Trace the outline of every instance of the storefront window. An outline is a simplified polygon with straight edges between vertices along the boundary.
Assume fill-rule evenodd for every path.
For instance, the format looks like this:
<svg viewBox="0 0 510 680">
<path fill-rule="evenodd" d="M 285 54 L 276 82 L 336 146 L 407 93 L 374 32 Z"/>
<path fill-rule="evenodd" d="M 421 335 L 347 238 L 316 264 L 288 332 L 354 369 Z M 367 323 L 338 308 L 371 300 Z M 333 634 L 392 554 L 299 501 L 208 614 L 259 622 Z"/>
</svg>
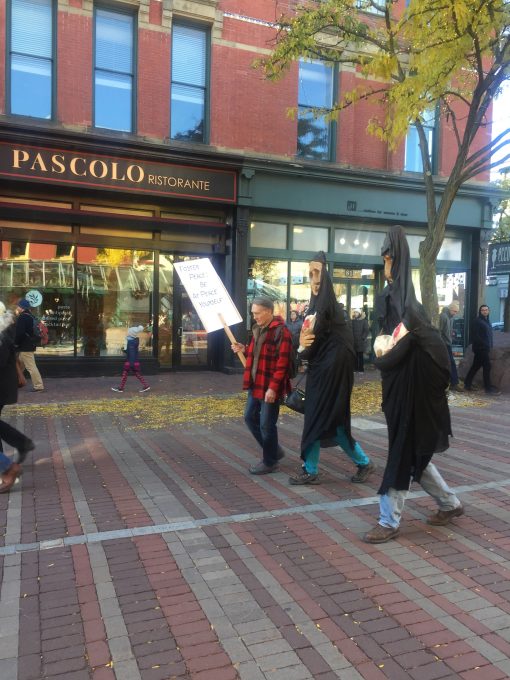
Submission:
<svg viewBox="0 0 510 680">
<path fill-rule="evenodd" d="M 288 311 L 297 311 L 300 316 L 305 316 L 310 297 L 309 266 L 309 262 L 291 262 L 290 300 L 290 307 Z"/>
<path fill-rule="evenodd" d="M 335 253 L 348 255 L 381 256 L 381 250 L 386 235 L 385 232 L 367 231 L 361 230 L 335 229 Z"/>
<path fill-rule="evenodd" d="M 77 354 L 90 357 L 121 355 L 128 327 L 135 325 L 150 326 L 152 314 L 153 253 L 145 251 L 79 246 L 77 250 Z M 140 354 L 151 354 L 152 335 L 149 330 L 140 334 Z"/>
<path fill-rule="evenodd" d="M 309 251 L 316 252 L 321 250 L 328 253 L 328 239 L 329 231 L 327 228 L 323 228 L 299 226 L 293 226 L 293 249 L 300 251 Z"/>
<path fill-rule="evenodd" d="M 288 263 L 285 261 L 254 259 L 250 259 L 248 267 L 247 296 L 247 308 L 246 312 L 247 328 L 251 328 L 251 317 L 250 312 L 253 299 L 259 296 L 265 296 L 270 298 L 274 301 L 275 309 L 275 314 L 280 315 L 285 319 L 287 318 L 287 279 Z M 308 265 L 306 265 L 307 269 L 308 276 Z"/>
<path fill-rule="evenodd" d="M 252 222 L 250 225 L 250 246 L 260 248 L 287 249 L 287 225 L 283 224 L 262 222 Z"/>
<path fill-rule="evenodd" d="M 462 240 L 446 237 L 438 254 L 437 260 L 442 261 L 447 261 L 458 262 L 462 261 Z M 419 250 L 419 244 L 424 240 L 424 236 L 420 235 L 411 235 L 407 234 L 407 238 L 409 245 L 411 258 L 416 259 L 420 259 Z"/>
<path fill-rule="evenodd" d="M 74 355 L 74 263 L 67 258 L 62 260 L 57 254 L 59 244 L 50 244 L 2 241 L 0 263 L 0 298 L 5 304 L 7 308 L 14 309 L 18 300 L 25 297 L 32 303 L 32 313 L 46 324 L 49 338 L 47 346 L 37 348 L 38 354 L 56 356 Z"/>
</svg>

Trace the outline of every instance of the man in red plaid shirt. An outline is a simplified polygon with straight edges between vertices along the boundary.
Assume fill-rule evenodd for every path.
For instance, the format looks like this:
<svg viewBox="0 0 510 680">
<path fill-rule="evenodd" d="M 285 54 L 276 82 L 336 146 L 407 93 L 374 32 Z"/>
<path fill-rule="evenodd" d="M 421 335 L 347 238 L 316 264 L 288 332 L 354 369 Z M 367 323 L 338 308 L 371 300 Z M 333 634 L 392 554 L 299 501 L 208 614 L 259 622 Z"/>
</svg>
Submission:
<svg viewBox="0 0 510 680">
<path fill-rule="evenodd" d="M 273 472 L 278 469 L 278 461 L 285 455 L 278 443 L 277 423 L 281 398 L 290 390 L 290 382 L 288 374 L 292 345 L 292 337 L 282 317 L 274 315 L 274 303 L 270 298 L 258 297 L 253 300 L 251 310 L 255 323 L 252 329 L 253 335 L 247 349 L 247 358 L 243 381 L 243 389 L 249 391 L 245 409 L 244 418 L 248 428 L 262 448 L 262 460 L 249 468 L 249 473 L 259 475 Z M 232 349 L 235 353 L 246 350 L 242 343 L 232 343 Z"/>
</svg>

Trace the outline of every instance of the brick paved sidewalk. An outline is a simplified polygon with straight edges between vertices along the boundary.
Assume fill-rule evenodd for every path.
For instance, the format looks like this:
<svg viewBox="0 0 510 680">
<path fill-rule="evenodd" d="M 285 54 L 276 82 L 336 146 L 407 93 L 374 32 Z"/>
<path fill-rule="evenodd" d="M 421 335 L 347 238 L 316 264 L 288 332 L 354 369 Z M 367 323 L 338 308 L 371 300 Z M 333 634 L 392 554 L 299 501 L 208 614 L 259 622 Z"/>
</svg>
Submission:
<svg viewBox="0 0 510 680">
<path fill-rule="evenodd" d="M 466 504 L 466 514 L 447 527 L 431 527 L 424 522 L 433 504 L 415 487 L 407 505 L 399 539 L 380 546 L 368 546 L 359 539 L 377 518 L 377 489 L 385 457 L 386 431 L 381 414 L 354 419 L 354 433 L 379 467 L 367 484 L 351 485 L 352 465 L 340 451 L 324 450 L 321 461 L 323 484 L 311 487 L 289 487 L 287 478 L 297 467 L 301 416 L 281 415 L 281 441 L 289 452 L 277 474 L 253 479 L 245 470 L 259 455 L 240 417 L 204 425 L 193 422 L 156 429 L 133 429 L 132 418 L 94 409 L 94 400 L 110 394 L 111 378 L 48 381 L 46 394 L 21 394 L 23 404 L 90 400 L 90 414 L 44 416 L 39 409 L 6 410 L 6 417 L 36 439 L 38 446 L 26 463 L 22 481 L 9 495 L 0 495 L 2 586 L 0 592 L 0 680 L 185 680 L 331 680 L 384 680 L 453 678 L 495 680 L 510 677 L 510 513 L 508 509 L 510 482 L 508 398 L 501 397 L 471 408 L 452 407 L 455 437 L 449 452 L 433 459 Z M 151 408 L 151 400 L 169 390 L 178 395 L 237 394 L 241 376 L 201 373 L 156 376 L 150 394 L 138 396 L 141 410 Z M 128 399 L 136 394 L 135 380 L 128 382 Z"/>
</svg>

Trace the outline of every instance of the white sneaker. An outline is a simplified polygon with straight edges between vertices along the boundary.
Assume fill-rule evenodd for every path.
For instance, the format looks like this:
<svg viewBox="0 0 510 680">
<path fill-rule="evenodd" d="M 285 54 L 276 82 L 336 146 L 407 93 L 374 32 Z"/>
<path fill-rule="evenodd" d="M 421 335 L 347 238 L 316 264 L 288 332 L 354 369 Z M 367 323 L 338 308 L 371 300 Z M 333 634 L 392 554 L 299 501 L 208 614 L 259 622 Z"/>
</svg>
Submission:
<svg viewBox="0 0 510 680">
<path fill-rule="evenodd" d="M 111 390 L 115 392 L 119 392 L 122 393 L 124 390 L 120 388 L 116 387 L 112 387 Z"/>
<path fill-rule="evenodd" d="M 151 389 L 150 386 L 146 386 L 148 387 L 145 387 L 139 390 L 140 393 L 146 392 L 150 390 Z"/>
</svg>

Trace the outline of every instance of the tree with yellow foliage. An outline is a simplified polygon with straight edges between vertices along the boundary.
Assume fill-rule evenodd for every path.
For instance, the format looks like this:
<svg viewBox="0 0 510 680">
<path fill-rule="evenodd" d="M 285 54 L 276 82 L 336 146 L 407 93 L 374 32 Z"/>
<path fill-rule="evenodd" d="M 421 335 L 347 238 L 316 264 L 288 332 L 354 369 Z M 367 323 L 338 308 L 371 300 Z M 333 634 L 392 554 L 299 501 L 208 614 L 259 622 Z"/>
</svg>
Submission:
<svg viewBox="0 0 510 680">
<path fill-rule="evenodd" d="M 368 132 L 387 142 L 390 149 L 395 149 L 413 124 L 417 130 L 422 160 L 428 223 L 425 239 L 420 245 L 420 282 L 423 303 L 432 319 L 437 319 L 436 260 L 443 242 L 448 216 L 460 186 L 510 158 L 510 127 L 489 142 L 488 135 L 480 135 L 490 124 L 491 106 L 504 81 L 510 78 L 510 2 L 506 0 L 410 0 L 405 8 L 402 0 L 322 0 L 298 5 L 294 15 L 280 18 L 274 49 L 269 57 L 260 62 L 268 79 L 278 79 L 297 58 L 320 60 L 356 71 L 359 77 L 355 88 L 342 93 L 331 113 L 331 117 L 362 100 L 375 102 L 374 115 L 368 125 Z M 424 123 L 431 109 L 438 109 L 443 123 L 452 129 L 457 145 L 448 178 L 434 176 Z M 316 116 L 324 115 L 324 111 L 314 110 Z M 497 162 L 492 160 L 497 152 L 500 158 Z"/>
</svg>

